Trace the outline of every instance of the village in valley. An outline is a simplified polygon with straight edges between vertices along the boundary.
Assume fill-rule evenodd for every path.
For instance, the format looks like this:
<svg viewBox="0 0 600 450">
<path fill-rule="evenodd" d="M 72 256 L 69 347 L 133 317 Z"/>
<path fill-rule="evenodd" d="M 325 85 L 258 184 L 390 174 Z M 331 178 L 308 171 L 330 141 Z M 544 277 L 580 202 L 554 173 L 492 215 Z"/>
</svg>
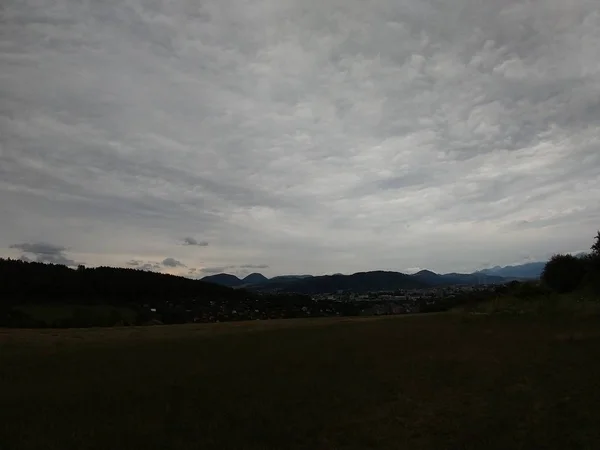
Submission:
<svg viewBox="0 0 600 450">
<path fill-rule="evenodd" d="M 142 313 L 145 323 L 154 323 L 219 322 L 249 320 L 265 320 L 289 318 L 346 316 L 370 316 L 424 313 L 446 310 L 449 306 L 470 298 L 488 297 L 501 290 L 504 286 L 483 284 L 477 285 L 451 286 L 363 293 L 341 291 L 313 295 L 260 293 L 254 293 L 250 296 L 236 301 L 226 300 L 212 300 L 207 303 L 191 299 L 178 304 L 167 302 L 160 305 L 144 304 Z"/>
</svg>

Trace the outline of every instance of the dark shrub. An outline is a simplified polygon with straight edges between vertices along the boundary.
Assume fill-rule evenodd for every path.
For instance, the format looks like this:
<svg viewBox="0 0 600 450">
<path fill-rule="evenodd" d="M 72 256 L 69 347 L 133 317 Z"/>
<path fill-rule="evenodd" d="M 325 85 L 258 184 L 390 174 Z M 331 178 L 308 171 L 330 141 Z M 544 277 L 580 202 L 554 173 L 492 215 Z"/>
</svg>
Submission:
<svg viewBox="0 0 600 450">
<path fill-rule="evenodd" d="M 576 257 L 572 255 L 559 255 L 553 256 L 544 268 L 541 278 L 544 284 L 551 289 L 557 292 L 562 293 L 572 292 L 580 286 L 586 274 L 586 262 L 581 258 Z"/>
</svg>

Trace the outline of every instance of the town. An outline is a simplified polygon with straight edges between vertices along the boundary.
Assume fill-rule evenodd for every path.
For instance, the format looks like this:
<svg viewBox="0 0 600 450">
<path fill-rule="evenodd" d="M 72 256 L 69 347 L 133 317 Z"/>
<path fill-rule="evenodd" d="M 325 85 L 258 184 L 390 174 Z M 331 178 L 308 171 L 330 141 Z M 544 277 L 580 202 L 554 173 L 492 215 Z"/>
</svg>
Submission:
<svg viewBox="0 0 600 450">
<path fill-rule="evenodd" d="M 195 299 L 186 300 L 182 303 L 164 302 L 154 305 L 144 304 L 138 320 L 143 324 L 182 323 L 193 322 L 197 323 L 313 317 L 350 316 L 368 316 L 422 313 L 447 310 L 452 306 L 471 300 L 482 300 L 496 294 L 503 289 L 504 285 L 463 285 L 418 289 L 372 292 L 364 294 L 341 291 L 310 296 L 295 294 L 286 295 L 267 293 L 255 293 L 241 300 L 211 300 L 207 302 L 201 302 Z"/>
</svg>

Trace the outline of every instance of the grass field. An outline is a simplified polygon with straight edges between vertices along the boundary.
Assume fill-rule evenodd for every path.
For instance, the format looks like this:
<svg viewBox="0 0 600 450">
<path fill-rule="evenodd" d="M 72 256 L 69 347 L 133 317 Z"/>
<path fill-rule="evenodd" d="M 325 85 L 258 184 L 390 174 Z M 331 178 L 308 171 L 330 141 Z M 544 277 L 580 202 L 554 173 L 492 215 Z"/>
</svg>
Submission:
<svg viewBox="0 0 600 450">
<path fill-rule="evenodd" d="M 42 321 L 49 325 L 65 319 L 80 318 L 90 318 L 97 321 L 104 319 L 108 319 L 115 313 L 124 320 L 134 324 L 137 314 L 132 309 L 124 307 L 116 307 L 108 305 L 69 305 L 25 305 L 13 308 L 24 313 L 36 320 Z"/>
<path fill-rule="evenodd" d="M 510 449 L 600 449 L 600 319 L 596 316 L 570 318 L 465 314 L 461 313 L 360 319 L 308 319 L 197 325 L 56 330 L 0 330 L 0 450 L 57 449 Z"/>
</svg>

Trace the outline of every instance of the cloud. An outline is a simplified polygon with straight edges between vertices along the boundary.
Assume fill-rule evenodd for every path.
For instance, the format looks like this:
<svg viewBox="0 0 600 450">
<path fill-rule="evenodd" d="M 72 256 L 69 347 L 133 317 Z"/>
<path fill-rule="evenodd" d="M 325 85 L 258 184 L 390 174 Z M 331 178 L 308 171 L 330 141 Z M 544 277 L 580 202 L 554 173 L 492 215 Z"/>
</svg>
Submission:
<svg viewBox="0 0 600 450">
<path fill-rule="evenodd" d="M 185 267 L 185 265 L 179 261 L 173 258 L 169 257 L 170 258 L 166 258 L 162 261 L 162 265 L 166 267 L 172 267 L 170 268 L 181 267 Z"/>
<path fill-rule="evenodd" d="M 141 260 L 137 260 L 133 259 L 129 261 L 126 264 L 130 266 L 139 266 L 145 263 Z"/>
<path fill-rule="evenodd" d="M 136 269 L 144 271 L 151 271 L 156 272 L 161 271 L 162 267 L 161 265 L 157 263 L 148 262 L 146 263 L 140 264 Z"/>
<path fill-rule="evenodd" d="M 267 269 L 270 267 L 265 264 L 244 264 L 242 265 L 228 265 L 200 268 L 199 272 L 206 274 L 225 273 L 223 272 L 232 273 L 238 275 L 244 275 L 249 273 L 247 269 Z"/>
<path fill-rule="evenodd" d="M 126 265 L 131 267 L 137 270 L 147 271 L 160 272 L 163 268 L 164 264 L 152 261 L 146 261 L 139 259 L 134 259 L 127 261 Z"/>
<path fill-rule="evenodd" d="M 204 274 L 214 274 L 223 273 L 232 268 L 234 267 L 232 266 L 219 266 L 217 267 L 206 267 L 199 269 L 199 273 L 200 272 Z"/>
<path fill-rule="evenodd" d="M 237 267 L 244 269 L 265 269 L 269 268 L 269 265 L 263 264 L 245 264 Z"/>
<path fill-rule="evenodd" d="M 14 244 L 9 247 L 11 248 L 19 250 L 25 253 L 25 255 L 21 255 L 20 260 L 28 262 L 34 261 L 36 262 L 63 265 L 72 267 L 81 264 L 67 257 L 64 252 L 68 249 L 63 247 L 40 242 L 35 243 L 30 243 Z M 32 255 L 33 259 L 26 255 Z"/>
<path fill-rule="evenodd" d="M 190 246 L 201 246 L 203 247 L 208 246 L 208 242 L 204 241 L 197 241 L 195 238 L 191 237 L 185 237 L 183 240 L 183 245 Z"/>
<path fill-rule="evenodd" d="M 17 244 L 11 245 L 11 248 L 17 249 L 27 253 L 30 253 L 38 255 L 56 255 L 61 254 L 67 250 L 66 248 L 49 244 L 43 243 L 25 243 L 21 244 Z"/>
<path fill-rule="evenodd" d="M 149 2 L 129 0 L 120 4 L 50 0 L 43 6 L 32 1 L 3 2 L 3 32 L 0 38 L 0 204 L 0 251 L 10 253 L 13 242 L 28 242 L 37 236 L 81 250 L 89 264 L 119 265 L 133 256 L 147 262 L 167 254 L 190 265 L 243 270 L 244 261 L 269 261 L 268 274 L 352 272 L 379 267 L 426 267 L 439 272 L 475 270 L 485 263 L 508 265 L 528 255 L 540 260 L 549 253 L 588 249 L 600 222 L 600 152 L 598 47 L 600 23 L 596 2 L 589 0 L 529 2 L 525 0 L 498 1 L 450 0 L 443 2 L 378 0 L 374 2 L 324 0 L 306 8 L 300 2 L 261 0 L 254 2 Z M 173 238 L 201 229 L 203 241 L 187 236 L 173 249 Z M 183 247 L 204 246 L 201 257 Z"/>
</svg>

